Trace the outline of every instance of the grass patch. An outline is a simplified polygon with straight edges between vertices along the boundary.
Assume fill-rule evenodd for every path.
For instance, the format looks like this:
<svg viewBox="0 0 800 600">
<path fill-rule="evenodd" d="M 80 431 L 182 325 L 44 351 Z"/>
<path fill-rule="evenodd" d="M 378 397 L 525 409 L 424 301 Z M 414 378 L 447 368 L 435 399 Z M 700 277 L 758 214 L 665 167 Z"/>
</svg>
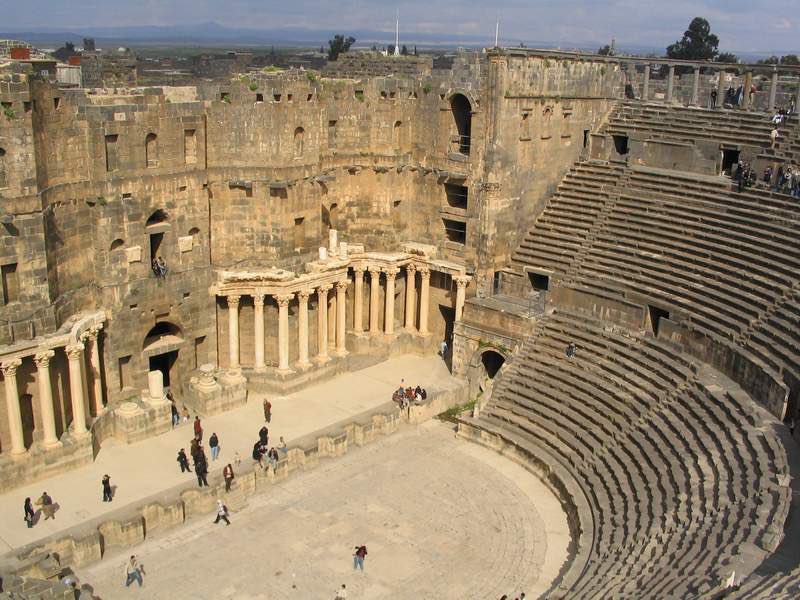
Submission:
<svg viewBox="0 0 800 600">
<path fill-rule="evenodd" d="M 476 398 L 461 405 L 456 405 L 437 415 L 436 418 L 442 421 L 447 422 L 455 423 L 458 416 L 463 413 L 468 411 L 471 413 L 480 395 Z"/>
</svg>

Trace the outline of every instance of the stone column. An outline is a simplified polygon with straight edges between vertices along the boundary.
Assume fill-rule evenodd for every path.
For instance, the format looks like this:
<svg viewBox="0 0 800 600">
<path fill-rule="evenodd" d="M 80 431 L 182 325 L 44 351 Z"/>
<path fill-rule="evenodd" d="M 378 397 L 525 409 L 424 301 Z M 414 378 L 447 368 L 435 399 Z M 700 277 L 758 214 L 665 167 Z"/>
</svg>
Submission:
<svg viewBox="0 0 800 600">
<path fill-rule="evenodd" d="M 768 110 L 771 112 L 775 111 L 776 107 L 776 98 L 778 82 L 778 72 L 776 67 L 772 72 L 771 79 Z"/>
<path fill-rule="evenodd" d="M 800 74 L 798 74 L 797 85 L 797 91 L 795 101 L 795 112 L 797 112 L 800 108 Z"/>
<path fill-rule="evenodd" d="M 699 96 L 700 74 L 700 68 L 696 67 L 694 69 L 693 88 L 691 105 L 695 106 L 699 106 Z"/>
<path fill-rule="evenodd" d="M 238 295 L 231 295 L 227 297 L 229 320 L 229 360 L 231 369 L 239 369 L 239 340 L 238 313 L 240 298 Z"/>
<path fill-rule="evenodd" d="M 393 335 L 394 331 L 395 293 L 395 286 L 396 276 L 399 272 L 399 268 L 385 268 L 386 280 L 385 313 L 384 318 L 384 331 L 386 335 Z"/>
<path fill-rule="evenodd" d="M 331 349 L 335 347 L 336 337 L 337 296 L 335 295 L 329 297 L 328 312 L 328 331 L 327 333 L 328 345 Z"/>
<path fill-rule="evenodd" d="M 84 347 L 83 343 L 77 343 L 67 346 L 65 350 L 68 358 L 70 391 L 72 410 L 72 423 L 73 433 L 77 438 L 87 434 L 84 400 L 84 392 L 82 386 L 82 380 L 81 365 Z"/>
<path fill-rule="evenodd" d="M 308 300 L 311 293 L 309 290 L 302 290 L 297 292 L 298 304 L 298 341 L 299 351 L 298 366 L 302 369 L 310 367 L 308 347 Z"/>
<path fill-rule="evenodd" d="M 328 301 L 327 303 L 328 292 L 331 288 L 330 284 L 317 287 L 318 303 L 318 355 L 317 357 L 320 362 L 325 362 L 329 359 L 328 352 L 328 312 Z"/>
<path fill-rule="evenodd" d="M 459 322 L 462 318 L 465 299 L 466 288 L 472 278 L 468 276 L 458 276 L 454 278 L 457 288 L 456 292 L 455 311 L 455 322 Z"/>
<path fill-rule="evenodd" d="M 743 89 L 742 105 L 741 106 L 743 110 L 748 110 L 751 108 L 750 103 L 750 89 L 752 85 L 752 81 L 753 75 L 752 71 L 747 71 L 745 74 Z"/>
<path fill-rule="evenodd" d="M 717 94 L 717 108 L 722 108 L 724 104 L 726 88 L 725 87 L 726 79 L 724 70 L 719 70 L 719 74 Z"/>
<path fill-rule="evenodd" d="M 666 97 L 665 102 L 669 104 L 673 101 L 674 77 L 674 73 L 675 69 L 674 65 L 669 65 L 668 71 L 668 75 Z"/>
<path fill-rule="evenodd" d="M 420 275 L 421 282 L 420 295 L 419 320 L 419 333 L 423 335 L 429 335 L 428 326 L 429 294 L 430 274 L 430 268 L 426 266 L 418 268 Z"/>
<path fill-rule="evenodd" d="M 265 369 L 265 340 L 264 317 L 264 304 L 265 298 L 264 294 L 253 294 L 254 310 L 254 326 L 255 348 L 255 369 L 261 371 Z"/>
<path fill-rule="evenodd" d="M 644 77 L 642 93 L 641 95 L 642 101 L 647 101 L 649 95 L 650 73 L 651 68 L 648 63 L 644 68 Z"/>
<path fill-rule="evenodd" d="M 407 331 L 415 331 L 415 308 L 416 290 L 415 288 L 416 266 L 412 263 L 405 266 L 406 274 L 405 316 L 405 327 Z"/>
<path fill-rule="evenodd" d="M 369 331 L 370 335 L 374 336 L 379 334 L 379 306 L 380 272 L 377 268 L 371 267 L 369 271 L 370 275 L 370 284 Z"/>
<path fill-rule="evenodd" d="M 278 371 L 289 371 L 289 341 L 288 336 L 289 332 L 288 325 L 288 306 L 294 295 L 295 294 L 277 295 L 276 298 L 279 309 L 278 338 L 279 352 L 279 360 Z"/>
<path fill-rule="evenodd" d="M 35 355 L 34 359 L 37 369 L 37 378 L 41 416 L 43 428 L 43 444 L 46 449 L 60 445 L 56 435 L 56 430 L 49 365 L 50 360 L 54 357 L 54 351 L 48 350 Z"/>
<path fill-rule="evenodd" d="M 22 364 L 21 359 L 12 359 L 2 363 L 1 369 L 4 377 L 5 391 L 5 397 L 10 437 L 11 441 L 11 455 L 22 455 L 26 453 L 26 449 L 24 444 L 23 427 L 21 416 L 18 386 L 16 376 L 17 370 Z"/>
<path fill-rule="evenodd" d="M 91 369 L 93 392 L 94 411 L 96 416 L 100 416 L 104 411 L 102 383 L 100 363 L 99 342 L 99 335 L 102 327 L 94 326 L 88 330 L 88 339 L 90 346 L 90 353 L 89 360 Z"/>
<path fill-rule="evenodd" d="M 363 275 L 365 270 L 365 266 L 353 266 L 354 278 L 354 295 L 353 330 L 356 334 L 360 334 L 363 330 Z"/>
<path fill-rule="evenodd" d="M 337 309 L 336 322 L 336 355 L 343 356 L 347 354 L 346 347 L 346 290 L 349 283 L 347 280 L 336 282 L 336 305 Z"/>
</svg>

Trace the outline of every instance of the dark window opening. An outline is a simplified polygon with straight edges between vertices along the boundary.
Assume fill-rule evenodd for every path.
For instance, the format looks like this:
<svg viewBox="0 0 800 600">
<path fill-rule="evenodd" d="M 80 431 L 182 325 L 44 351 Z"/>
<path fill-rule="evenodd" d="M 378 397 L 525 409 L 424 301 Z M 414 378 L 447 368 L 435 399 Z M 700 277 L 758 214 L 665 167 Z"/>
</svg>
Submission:
<svg viewBox="0 0 800 600">
<path fill-rule="evenodd" d="M 490 379 L 494 378 L 506 360 L 499 353 L 490 350 L 483 353 L 481 357 L 481 361 L 485 369 L 487 377 Z"/>
<path fill-rule="evenodd" d="M 106 171 L 109 172 L 114 171 L 118 169 L 118 153 L 117 148 L 118 134 L 105 135 L 106 163 Z"/>
<path fill-rule="evenodd" d="M 169 352 L 149 357 L 149 371 L 161 371 L 163 378 L 163 383 L 164 387 L 170 387 L 170 372 L 176 361 L 178 356 L 178 350 Z"/>
<path fill-rule="evenodd" d="M 328 120 L 328 147 L 332 149 L 336 147 L 336 136 L 337 120 Z"/>
<path fill-rule="evenodd" d="M 658 334 L 660 322 L 661 318 L 669 318 L 670 314 L 669 312 L 656 306 L 648 305 L 648 310 L 653 334 L 657 336 Z"/>
<path fill-rule="evenodd" d="M 146 168 L 153 168 L 158 166 L 158 149 L 157 134 L 151 133 L 146 136 L 145 145 Z"/>
<path fill-rule="evenodd" d="M 184 160 L 185 164 L 195 164 L 197 157 L 197 153 L 196 130 L 192 129 L 184 130 Z"/>
<path fill-rule="evenodd" d="M 304 217 L 299 217 L 294 219 L 294 245 L 295 249 L 302 249 L 305 244 L 305 221 Z"/>
<path fill-rule="evenodd" d="M 23 104 L 24 112 L 27 113 L 31 112 L 32 108 L 32 102 L 30 101 L 24 101 Z"/>
<path fill-rule="evenodd" d="M 262 93 L 257 93 L 256 96 L 256 102 L 260 102 L 259 103 L 263 102 L 264 98 Z"/>
<path fill-rule="evenodd" d="M 0 147 L 0 188 L 4 188 L 7 187 L 6 162 L 5 157 L 6 153 L 4 149 Z"/>
<path fill-rule="evenodd" d="M 123 247 L 124 245 L 124 240 L 120 239 L 116 239 L 111 243 L 110 247 L 110 251 L 114 251 Z"/>
<path fill-rule="evenodd" d="M 119 371 L 119 389 L 121 390 L 131 385 L 130 364 L 131 356 L 125 356 L 118 359 Z"/>
<path fill-rule="evenodd" d="M 462 185 L 459 185 L 446 183 L 444 185 L 447 202 L 450 207 L 467 210 L 468 205 L 468 188 Z"/>
<path fill-rule="evenodd" d="M 280 102 L 281 100 L 281 94 L 273 94 L 273 98 L 274 102 Z"/>
<path fill-rule="evenodd" d="M 549 277 L 550 276 L 533 272 L 528 272 L 529 280 L 533 289 L 540 291 L 545 291 L 549 290 Z"/>
<path fill-rule="evenodd" d="M 583 133 L 583 148 L 588 148 L 590 130 L 584 128 Z"/>
<path fill-rule="evenodd" d="M 283 187 L 277 188 L 270 188 L 270 198 L 287 199 L 288 197 L 288 192 L 287 188 Z"/>
<path fill-rule="evenodd" d="M 458 153 L 469 155 L 470 151 L 472 108 L 467 98 L 461 94 L 455 94 L 450 101 L 451 109 L 457 133 L 456 139 L 454 141 L 454 147 Z"/>
<path fill-rule="evenodd" d="M 19 287 L 17 269 L 17 263 L 13 263 L 0 266 L 0 272 L 2 276 L 2 288 L 4 304 L 8 304 L 19 300 Z"/>
<path fill-rule="evenodd" d="M 740 151 L 732 149 L 722 149 L 722 164 L 721 169 L 723 174 L 733 175 L 733 167 L 739 163 Z"/>
<path fill-rule="evenodd" d="M 443 219 L 443 222 L 445 230 L 445 235 L 447 240 L 460 244 L 466 244 L 466 223 L 464 222 L 447 219 Z"/>
<path fill-rule="evenodd" d="M 629 145 L 628 147 L 629 140 L 628 136 L 618 135 L 612 135 L 616 152 L 621 155 L 626 155 L 629 151 Z"/>
<path fill-rule="evenodd" d="M 59 97 L 54 97 L 53 99 L 54 109 L 57 110 L 60 108 L 61 100 L 61 98 Z"/>
<path fill-rule="evenodd" d="M 150 246 L 150 259 L 151 265 L 155 259 L 158 258 L 161 245 L 163 241 L 164 233 L 154 233 L 149 236 Z"/>
</svg>

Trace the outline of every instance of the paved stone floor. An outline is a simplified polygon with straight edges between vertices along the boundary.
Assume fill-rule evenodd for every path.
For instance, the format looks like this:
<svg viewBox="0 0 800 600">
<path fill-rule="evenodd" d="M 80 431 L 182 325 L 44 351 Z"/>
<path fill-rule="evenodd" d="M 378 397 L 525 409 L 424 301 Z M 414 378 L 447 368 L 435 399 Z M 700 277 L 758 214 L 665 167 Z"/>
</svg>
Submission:
<svg viewBox="0 0 800 600">
<path fill-rule="evenodd" d="M 130 445 L 118 444 L 113 440 L 106 441 L 93 464 L 0 494 L 0 514 L 7 515 L 0 530 L 0 554 L 61 532 L 130 504 L 140 504 L 143 500 L 182 483 L 195 481 L 193 474 L 182 474 L 175 459 L 180 446 L 188 449 L 193 434 L 191 423 L 159 436 Z M 293 440 L 389 402 L 402 377 L 411 385 L 420 384 L 431 392 L 455 387 L 458 383 L 449 373 L 440 358 L 407 355 L 394 358 L 363 370 L 342 375 L 288 396 L 273 398 L 273 418 L 269 426 L 271 442 L 283 435 L 290 446 Z M 210 463 L 210 471 L 221 470 L 226 462 L 232 461 L 234 451 L 238 451 L 245 465 L 251 465 L 250 453 L 263 421 L 262 396 L 253 395 L 246 406 L 203 420 L 205 442 L 214 431 L 219 435 L 221 450 L 219 460 Z M 27 529 L 22 517 L 25 497 L 37 498 L 46 490 L 60 506 L 55 520 L 41 521 L 32 529 Z M 102 503 L 101 477 L 107 472 L 117 489 L 113 503 Z"/>
<path fill-rule="evenodd" d="M 214 525 L 212 518 L 197 519 L 133 549 L 148 570 L 144 588 L 123 588 L 122 566 L 128 552 L 107 556 L 103 561 L 78 572 L 82 582 L 93 586 L 95 597 L 106 599 L 136 597 L 152 599 L 333 599 L 336 589 L 345 582 L 349 599 L 464 599 L 487 600 L 524 591 L 532 599 L 545 590 L 564 562 L 569 537 L 566 519 L 556 498 L 535 477 L 511 461 L 490 450 L 454 437 L 452 426 L 434 420 L 389 436 L 288 480 L 251 498 L 245 508 L 231 515 L 232 526 Z M 353 572 L 351 555 L 355 544 L 366 544 L 369 552 L 364 572 Z"/>
</svg>

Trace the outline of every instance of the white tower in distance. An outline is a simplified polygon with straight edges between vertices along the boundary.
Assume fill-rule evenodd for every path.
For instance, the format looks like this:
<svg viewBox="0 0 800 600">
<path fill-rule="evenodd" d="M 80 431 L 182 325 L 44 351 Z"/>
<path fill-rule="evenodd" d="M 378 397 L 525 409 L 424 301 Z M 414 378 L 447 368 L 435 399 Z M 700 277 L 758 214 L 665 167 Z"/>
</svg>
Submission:
<svg viewBox="0 0 800 600">
<path fill-rule="evenodd" d="M 396 41 L 394 51 L 394 56 L 400 56 L 399 37 L 399 8 L 396 14 Z"/>
</svg>

